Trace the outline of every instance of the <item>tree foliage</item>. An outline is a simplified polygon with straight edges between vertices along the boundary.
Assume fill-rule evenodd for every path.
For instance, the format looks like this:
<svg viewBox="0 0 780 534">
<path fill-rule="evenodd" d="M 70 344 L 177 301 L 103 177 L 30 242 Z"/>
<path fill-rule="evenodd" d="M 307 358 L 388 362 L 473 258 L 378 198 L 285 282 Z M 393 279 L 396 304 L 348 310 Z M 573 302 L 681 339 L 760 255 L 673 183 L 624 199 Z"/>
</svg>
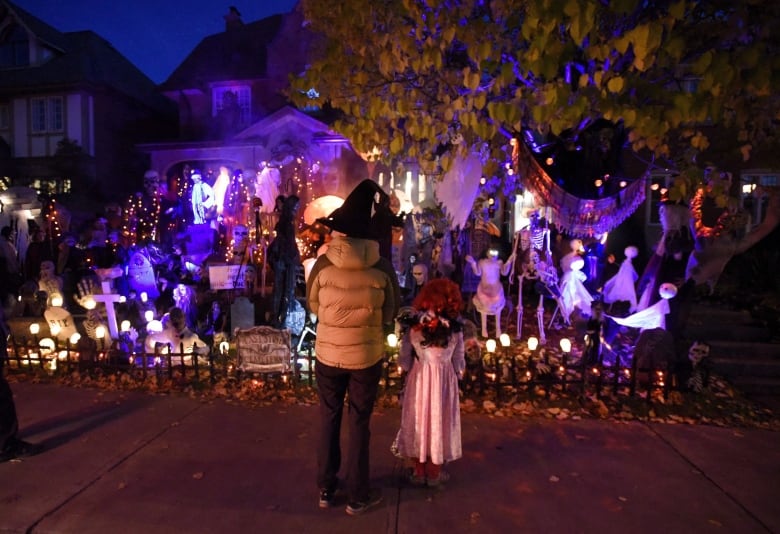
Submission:
<svg viewBox="0 0 780 534">
<path fill-rule="evenodd" d="M 756 145 L 776 142 L 780 94 L 780 7 L 772 0 L 613 0 L 302 0 L 303 14 L 313 30 L 323 36 L 321 52 L 302 75 L 293 80 L 292 99 L 299 104 L 330 105 L 341 117 L 334 127 L 350 139 L 361 153 L 379 146 L 388 160 L 416 158 L 429 173 L 447 170 L 457 152 L 480 148 L 491 154 L 484 172 L 501 175 L 509 138 L 527 129 L 547 134 L 575 136 L 599 118 L 624 123 L 633 150 L 647 152 L 682 175 L 672 194 L 682 198 L 690 195 L 703 165 L 696 157 L 708 148 L 713 130 L 732 139 L 729 145 L 747 159 Z"/>
</svg>

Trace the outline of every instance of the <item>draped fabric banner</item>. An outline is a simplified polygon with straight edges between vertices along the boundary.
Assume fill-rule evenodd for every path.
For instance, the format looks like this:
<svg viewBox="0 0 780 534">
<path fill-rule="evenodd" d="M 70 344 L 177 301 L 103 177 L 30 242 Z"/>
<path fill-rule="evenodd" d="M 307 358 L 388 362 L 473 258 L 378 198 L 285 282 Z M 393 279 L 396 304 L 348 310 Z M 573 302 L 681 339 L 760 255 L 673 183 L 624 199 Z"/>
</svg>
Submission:
<svg viewBox="0 0 780 534">
<path fill-rule="evenodd" d="M 607 197 L 598 199 L 583 199 L 570 194 L 553 181 L 537 161 L 525 143 L 517 141 L 515 145 L 516 167 L 525 187 L 532 193 L 539 204 L 547 209 L 549 221 L 567 234 L 576 237 L 591 237 L 611 231 L 632 214 L 645 201 L 645 180 L 635 181 L 617 193 Z"/>
</svg>

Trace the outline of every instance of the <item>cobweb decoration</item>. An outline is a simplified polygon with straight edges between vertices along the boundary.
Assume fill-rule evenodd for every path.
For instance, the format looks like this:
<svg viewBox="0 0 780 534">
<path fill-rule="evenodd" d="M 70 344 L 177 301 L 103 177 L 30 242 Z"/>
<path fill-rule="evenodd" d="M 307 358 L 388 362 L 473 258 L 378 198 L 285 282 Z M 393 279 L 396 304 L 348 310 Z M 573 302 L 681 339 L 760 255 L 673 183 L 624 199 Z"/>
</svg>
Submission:
<svg viewBox="0 0 780 534">
<path fill-rule="evenodd" d="M 611 231 L 631 215 L 645 201 L 645 179 L 637 180 L 630 184 L 619 192 L 603 198 L 595 199 L 583 199 L 568 193 L 553 180 L 535 159 L 531 152 L 524 143 L 518 143 L 521 145 L 515 155 L 517 159 L 516 166 L 525 186 L 533 195 L 537 204 L 548 207 L 549 213 L 548 221 L 572 237 L 591 237 Z"/>
<path fill-rule="evenodd" d="M 475 154 L 471 154 L 465 157 L 457 157 L 449 171 L 444 175 L 443 179 L 434 183 L 434 190 L 436 197 L 441 203 L 445 212 L 451 219 L 451 226 L 463 228 L 471 212 L 479 190 L 479 184 L 482 173 L 482 164 L 480 158 Z"/>
</svg>

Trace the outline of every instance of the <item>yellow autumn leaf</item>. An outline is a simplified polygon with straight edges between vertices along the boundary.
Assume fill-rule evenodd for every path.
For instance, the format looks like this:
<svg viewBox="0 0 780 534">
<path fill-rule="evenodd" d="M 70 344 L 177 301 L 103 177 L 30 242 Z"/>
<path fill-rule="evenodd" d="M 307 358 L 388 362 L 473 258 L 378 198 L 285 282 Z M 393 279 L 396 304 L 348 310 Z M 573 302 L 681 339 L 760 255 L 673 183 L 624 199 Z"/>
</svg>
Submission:
<svg viewBox="0 0 780 534">
<path fill-rule="evenodd" d="M 617 93 L 621 92 L 624 86 L 624 79 L 619 76 L 610 79 L 607 84 L 607 89 L 612 93 Z"/>
</svg>

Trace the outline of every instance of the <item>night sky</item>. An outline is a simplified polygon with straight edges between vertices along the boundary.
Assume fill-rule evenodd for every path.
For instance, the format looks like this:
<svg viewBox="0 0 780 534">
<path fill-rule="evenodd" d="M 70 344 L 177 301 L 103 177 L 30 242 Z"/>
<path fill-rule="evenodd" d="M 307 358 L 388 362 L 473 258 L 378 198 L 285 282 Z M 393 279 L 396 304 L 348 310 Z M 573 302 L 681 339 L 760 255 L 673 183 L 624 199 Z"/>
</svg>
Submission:
<svg viewBox="0 0 780 534">
<path fill-rule="evenodd" d="M 223 16 L 227 14 L 231 5 L 238 9 L 245 23 L 252 22 L 273 14 L 290 12 L 297 0 L 98 0 L 12 0 L 10 1 L 61 32 L 91 30 L 105 39 L 156 83 L 162 83 L 204 37 L 224 31 L 225 24 Z"/>
</svg>

